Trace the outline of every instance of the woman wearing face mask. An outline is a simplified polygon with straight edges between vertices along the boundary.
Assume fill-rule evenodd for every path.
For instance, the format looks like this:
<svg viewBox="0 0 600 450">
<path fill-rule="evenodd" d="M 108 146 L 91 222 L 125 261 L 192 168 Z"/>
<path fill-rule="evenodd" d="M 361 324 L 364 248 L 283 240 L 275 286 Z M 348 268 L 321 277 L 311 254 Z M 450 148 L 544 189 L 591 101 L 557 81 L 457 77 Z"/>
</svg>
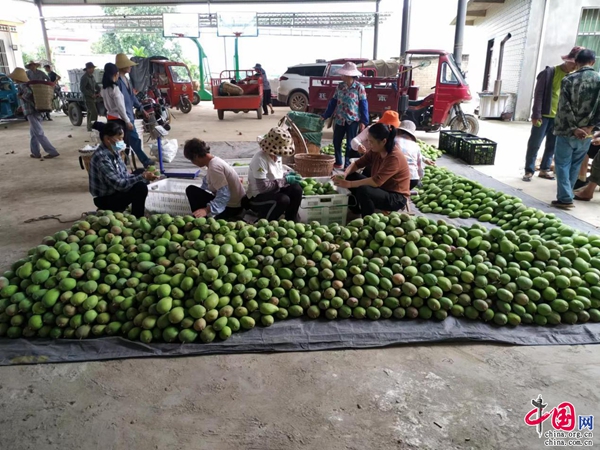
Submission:
<svg viewBox="0 0 600 450">
<path fill-rule="evenodd" d="M 138 218 L 143 216 L 145 211 L 145 202 L 148 192 L 146 181 L 152 181 L 157 177 L 148 171 L 138 175 L 129 174 L 120 154 L 125 148 L 123 128 L 117 122 L 108 122 L 100 131 L 101 143 L 91 158 L 89 172 L 89 190 L 94 199 L 94 203 L 98 209 L 122 212 L 131 204 L 132 213 Z"/>
<path fill-rule="evenodd" d="M 404 209 L 410 195 L 410 170 L 406 158 L 395 141 L 397 131 L 395 127 L 377 123 L 370 127 L 368 133 L 368 142 L 370 150 L 358 160 L 352 163 L 344 173 L 344 178 L 336 176 L 332 177 L 334 184 L 341 187 L 349 189 L 356 200 L 355 212 L 360 213 L 363 217 L 374 213 L 376 208 L 381 210 L 394 211 Z M 371 165 L 371 176 L 367 177 L 356 172 L 357 170 Z"/>
</svg>

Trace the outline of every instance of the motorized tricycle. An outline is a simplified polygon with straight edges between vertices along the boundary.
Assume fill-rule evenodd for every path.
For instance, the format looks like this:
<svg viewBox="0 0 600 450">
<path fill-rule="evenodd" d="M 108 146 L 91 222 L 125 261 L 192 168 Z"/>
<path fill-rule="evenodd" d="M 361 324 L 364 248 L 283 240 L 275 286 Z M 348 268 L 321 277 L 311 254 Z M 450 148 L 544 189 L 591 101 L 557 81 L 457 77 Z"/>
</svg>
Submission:
<svg viewBox="0 0 600 450">
<path fill-rule="evenodd" d="M 0 119 L 10 119 L 22 116 L 22 113 L 18 98 L 18 92 L 15 83 L 5 73 L 0 73 Z"/>
<path fill-rule="evenodd" d="M 146 92 L 149 97 L 157 100 L 161 97 L 168 107 L 175 108 L 186 114 L 192 110 L 192 100 L 194 91 L 190 73 L 188 68 L 184 63 L 171 61 L 163 57 L 154 57 L 148 58 L 134 57 L 131 59 L 139 65 L 132 67 L 130 75 L 134 89 L 138 92 Z"/>
<path fill-rule="evenodd" d="M 475 135 L 479 130 L 479 124 L 476 117 L 462 111 L 461 104 L 472 99 L 471 93 L 463 74 L 457 66 L 452 55 L 444 50 L 410 50 L 406 52 L 405 64 L 409 65 L 413 62 L 415 56 L 425 56 L 438 57 L 438 64 L 436 80 L 436 85 L 432 87 L 435 91 L 422 99 L 408 101 L 408 108 L 403 112 L 402 119 L 414 121 L 419 131 L 436 132 L 445 127 L 470 133 Z"/>
<path fill-rule="evenodd" d="M 321 113 L 326 110 L 328 102 L 332 98 L 342 78 L 336 73 L 345 62 L 354 62 L 363 75 L 357 80 L 365 86 L 371 119 L 379 117 L 387 110 L 399 111 L 403 120 L 412 120 L 416 125 L 418 131 L 435 132 L 445 127 L 477 135 L 479 124 L 476 117 L 462 112 L 461 103 L 471 100 L 471 93 L 462 73 L 456 65 L 451 54 L 441 50 L 409 50 L 404 64 L 398 66 L 396 73 L 379 73 L 373 62 L 358 58 L 341 59 L 330 61 L 323 77 L 310 77 L 308 112 Z M 422 58 L 435 58 L 437 55 L 438 63 L 435 92 L 420 100 L 409 100 L 409 92 L 414 89 L 412 82 L 413 71 L 431 65 L 430 61 L 423 63 Z M 419 60 L 414 58 L 421 55 Z"/>
</svg>

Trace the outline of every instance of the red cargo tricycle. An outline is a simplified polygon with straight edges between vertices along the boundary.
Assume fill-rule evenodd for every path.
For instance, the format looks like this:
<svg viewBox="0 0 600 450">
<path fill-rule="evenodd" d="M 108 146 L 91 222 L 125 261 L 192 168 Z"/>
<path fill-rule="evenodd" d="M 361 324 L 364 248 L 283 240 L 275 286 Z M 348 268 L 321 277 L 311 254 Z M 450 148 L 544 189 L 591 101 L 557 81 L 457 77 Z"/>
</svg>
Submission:
<svg viewBox="0 0 600 450">
<path fill-rule="evenodd" d="M 255 70 L 243 70 L 237 71 L 238 75 L 245 76 L 244 80 L 236 81 L 236 71 L 232 70 L 225 70 L 220 73 L 220 77 L 211 79 L 212 92 L 214 109 L 217 110 L 219 120 L 224 120 L 224 111 L 230 111 L 234 113 L 256 111 L 258 120 L 262 119 L 263 86 L 262 77 L 256 77 Z M 223 86 L 224 82 L 239 88 L 227 93 Z M 238 91 L 237 94 L 233 91 Z"/>
</svg>

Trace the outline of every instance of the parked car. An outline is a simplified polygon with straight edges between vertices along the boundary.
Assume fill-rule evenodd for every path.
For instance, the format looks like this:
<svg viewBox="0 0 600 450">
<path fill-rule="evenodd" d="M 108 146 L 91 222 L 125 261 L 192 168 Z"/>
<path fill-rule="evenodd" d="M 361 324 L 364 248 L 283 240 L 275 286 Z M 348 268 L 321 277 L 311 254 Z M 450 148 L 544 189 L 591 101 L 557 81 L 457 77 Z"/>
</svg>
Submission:
<svg viewBox="0 0 600 450">
<path fill-rule="evenodd" d="M 283 75 L 279 79 L 279 86 L 277 90 L 277 97 L 278 101 L 289 106 L 293 111 L 304 111 L 308 110 L 310 77 L 323 77 L 327 65 L 326 61 L 322 63 L 306 64 L 301 64 L 289 67 Z"/>
</svg>

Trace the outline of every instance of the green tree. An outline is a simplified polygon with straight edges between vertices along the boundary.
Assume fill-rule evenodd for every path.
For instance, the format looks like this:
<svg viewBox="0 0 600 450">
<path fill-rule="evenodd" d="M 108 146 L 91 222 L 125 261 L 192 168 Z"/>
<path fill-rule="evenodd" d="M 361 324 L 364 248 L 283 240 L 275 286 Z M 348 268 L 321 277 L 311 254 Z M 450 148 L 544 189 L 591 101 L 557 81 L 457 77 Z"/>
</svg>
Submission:
<svg viewBox="0 0 600 450">
<path fill-rule="evenodd" d="M 22 53 L 23 63 L 23 67 L 31 61 L 38 62 L 42 60 L 46 60 L 46 54 L 44 45 L 40 45 L 32 51 L 23 51 Z"/>
<path fill-rule="evenodd" d="M 134 33 L 110 32 L 104 34 L 92 47 L 92 52 L 100 54 L 112 54 L 123 53 L 131 55 L 142 56 L 136 54 L 136 51 L 143 50 L 144 56 L 164 56 L 171 59 L 178 60 L 182 60 L 182 50 L 179 44 L 174 40 L 164 38 L 160 32 L 154 33 Z M 169 7 L 153 6 L 146 7 L 103 7 L 105 15 L 125 16 L 138 15 L 160 15 L 166 12 L 171 12 L 175 9 Z"/>
</svg>

